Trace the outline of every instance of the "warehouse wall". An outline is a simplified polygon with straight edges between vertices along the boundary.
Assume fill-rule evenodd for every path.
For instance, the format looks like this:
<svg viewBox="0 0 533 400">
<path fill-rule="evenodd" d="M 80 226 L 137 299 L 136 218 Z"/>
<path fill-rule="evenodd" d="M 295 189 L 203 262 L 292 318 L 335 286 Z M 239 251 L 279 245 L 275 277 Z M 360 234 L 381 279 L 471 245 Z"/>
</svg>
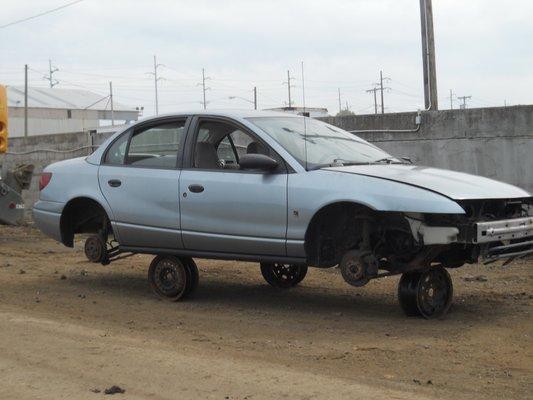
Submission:
<svg viewBox="0 0 533 400">
<path fill-rule="evenodd" d="M 417 132 L 395 133 L 378 132 L 372 133 L 358 133 L 361 137 L 385 149 L 393 155 L 410 157 L 417 164 L 445 168 L 472 173 L 515 184 L 533 192 L 533 106 L 514 106 L 510 107 L 422 112 L 421 117 L 421 126 Z M 61 150 L 74 149 L 92 144 L 100 144 L 110 134 L 94 134 L 90 137 L 87 133 L 80 132 L 58 135 L 48 135 L 10 139 L 10 152 L 23 152 L 43 148 Z M 347 130 L 364 129 L 414 129 L 416 113 L 394 113 L 394 114 L 333 117 L 322 119 Z M 44 152 L 21 156 L 11 155 L 0 156 L 8 167 L 23 163 L 33 163 L 36 167 L 36 172 L 31 189 L 23 195 L 29 209 L 38 197 L 38 177 L 44 166 L 56 161 L 89 154 L 89 150 L 85 149 L 76 152 L 63 154 Z"/>
<path fill-rule="evenodd" d="M 444 168 L 476 174 L 514 184 L 533 192 L 533 105 L 521 106 L 457 110 L 430 111 L 421 113 L 421 128 L 416 132 L 397 133 L 377 132 L 357 133 L 357 135 L 373 143 L 394 155 L 410 157 L 416 164 Z M 327 122 L 347 130 L 411 129 L 416 127 L 415 122 L 416 113 L 401 113 L 321 118 Z"/>
</svg>

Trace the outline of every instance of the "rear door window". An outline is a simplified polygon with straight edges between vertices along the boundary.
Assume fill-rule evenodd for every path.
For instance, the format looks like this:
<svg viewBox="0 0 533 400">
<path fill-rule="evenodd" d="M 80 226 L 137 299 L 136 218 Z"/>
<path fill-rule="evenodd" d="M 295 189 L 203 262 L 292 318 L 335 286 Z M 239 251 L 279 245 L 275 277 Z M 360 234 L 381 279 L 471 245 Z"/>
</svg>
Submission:
<svg viewBox="0 0 533 400">
<path fill-rule="evenodd" d="M 150 127 L 135 133 L 132 137 L 129 146 L 126 157 L 126 164 L 139 167 L 162 168 L 176 168 L 177 164 L 178 153 L 181 147 L 184 135 L 185 120 L 181 121 L 175 121 Z"/>
</svg>

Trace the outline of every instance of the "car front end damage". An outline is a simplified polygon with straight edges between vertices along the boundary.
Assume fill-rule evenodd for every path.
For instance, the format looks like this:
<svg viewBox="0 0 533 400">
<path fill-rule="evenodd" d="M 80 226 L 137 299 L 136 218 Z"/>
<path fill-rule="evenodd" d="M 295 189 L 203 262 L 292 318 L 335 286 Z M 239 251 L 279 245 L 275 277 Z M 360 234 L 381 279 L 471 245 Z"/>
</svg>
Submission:
<svg viewBox="0 0 533 400">
<path fill-rule="evenodd" d="M 456 257 L 458 263 L 463 256 L 465 262 L 476 262 L 480 260 L 487 263 L 502 259 L 507 259 L 506 263 L 533 254 L 533 197 L 517 199 L 497 199 L 457 201 L 465 211 L 464 215 L 433 214 L 429 215 L 415 214 L 406 214 L 405 218 L 409 223 L 413 236 L 419 243 L 426 245 L 448 245 L 453 246 L 446 251 L 452 255 L 454 250 L 462 256 Z"/>
<path fill-rule="evenodd" d="M 516 199 L 497 199 L 456 201 L 465 210 L 463 214 L 416 213 L 408 212 L 378 212 L 371 210 L 364 213 L 350 212 L 349 208 L 340 209 L 338 215 L 330 214 L 322 226 L 321 233 L 314 241 L 317 250 L 313 265 L 325 268 L 338 264 L 344 280 L 352 286 L 364 286 L 372 279 L 401 274 L 398 291 L 401 306 L 408 315 L 419 315 L 429 319 L 445 315 L 450 305 L 453 292 L 453 286 L 447 270 L 480 262 L 488 263 L 504 259 L 506 264 L 533 254 L 533 196 Z M 328 229 L 328 220 L 333 229 Z"/>
</svg>

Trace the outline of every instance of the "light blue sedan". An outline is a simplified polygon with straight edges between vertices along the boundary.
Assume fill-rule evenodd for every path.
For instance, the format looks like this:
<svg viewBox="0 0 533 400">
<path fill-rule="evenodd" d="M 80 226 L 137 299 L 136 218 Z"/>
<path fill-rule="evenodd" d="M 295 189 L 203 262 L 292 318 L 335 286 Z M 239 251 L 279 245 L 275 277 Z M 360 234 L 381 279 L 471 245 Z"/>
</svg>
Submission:
<svg viewBox="0 0 533 400">
<path fill-rule="evenodd" d="M 34 219 L 42 231 L 67 246 L 73 246 L 75 233 L 92 233 L 84 247 L 89 260 L 105 264 L 129 254 L 144 253 L 156 255 L 149 269 L 149 279 L 155 292 L 166 299 L 177 300 L 190 294 L 198 284 L 198 271 L 192 257 L 257 261 L 268 284 L 283 288 L 293 287 L 305 278 L 308 266 L 327 268 L 338 266 L 344 279 L 351 285 L 362 286 L 372 279 L 402 273 L 399 285 L 399 302 L 406 314 L 430 318 L 442 316 L 451 306 L 453 287 L 447 269 L 482 260 L 512 259 L 533 253 L 533 197 L 526 190 L 482 177 L 428 167 L 414 166 L 339 128 L 307 117 L 269 112 L 204 112 L 162 115 L 141 121 L 113 135 L 90 156 L 59 162 L 48 166 L 42 173 L 40 199 L 34 207 Z"/>
</svg>

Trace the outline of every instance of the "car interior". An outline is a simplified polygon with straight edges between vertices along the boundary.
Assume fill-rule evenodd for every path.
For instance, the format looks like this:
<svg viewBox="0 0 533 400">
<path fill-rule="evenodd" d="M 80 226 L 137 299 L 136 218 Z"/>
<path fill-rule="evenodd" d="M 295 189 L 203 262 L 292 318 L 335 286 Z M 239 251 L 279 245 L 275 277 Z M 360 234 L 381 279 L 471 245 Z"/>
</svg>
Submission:
<svg viewBox="0 0 533 400">
<path fill-rule="evenodd" d="M 239 158 L 244 154 L 262 154 L 270 156 L 270 152 L 268 148 L 248 134 L 234 126 L 226 123 L 207 121 L 201 123 L 197 137 L 194 154 L 194 164 L 195 168 L 204 169 L 239 169 Z"/>
</svg>

